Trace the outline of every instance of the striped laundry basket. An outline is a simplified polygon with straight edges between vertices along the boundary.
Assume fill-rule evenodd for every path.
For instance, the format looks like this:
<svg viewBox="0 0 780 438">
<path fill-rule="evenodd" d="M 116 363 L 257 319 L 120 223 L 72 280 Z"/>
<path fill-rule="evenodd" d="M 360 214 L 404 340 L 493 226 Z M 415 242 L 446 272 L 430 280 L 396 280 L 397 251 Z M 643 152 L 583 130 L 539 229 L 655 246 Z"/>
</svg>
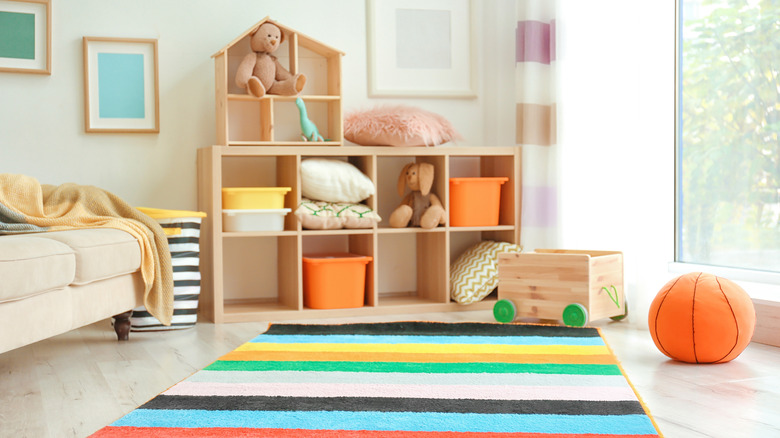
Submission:
<svg viewBox="0 0 780 438">
<path fill-rule="evenodd" d="M 171 326 L 165 326 L 148 312 L 144 306 L 133 309 L 133 313 L 130 319 L 132 331 L 151 331 L 180 329 L 193 327 L 197 320 L 198 301 L 200 292 L 199 249 L 199 240 L 201 220 L 206 214 L 200 212 L 146 208 L 140 207 L 140 211 L 156 220 L 162 227 L 166 234 L 172 262 L 174 287 L 174 310 Z"/>
</svg>

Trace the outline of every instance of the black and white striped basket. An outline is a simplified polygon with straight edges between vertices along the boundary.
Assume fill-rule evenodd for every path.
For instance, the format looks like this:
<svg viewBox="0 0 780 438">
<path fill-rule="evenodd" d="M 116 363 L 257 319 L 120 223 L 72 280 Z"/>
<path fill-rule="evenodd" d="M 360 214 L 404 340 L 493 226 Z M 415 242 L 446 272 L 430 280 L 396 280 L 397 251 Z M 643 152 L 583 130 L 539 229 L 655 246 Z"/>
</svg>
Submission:
<svg viewBox="0 0 780 438">
<path fill-rule="evenodd" d="M 133 313 L 130 319 L 132 331 L 149 331 L 183 329 L 192 327 L 196 324 L 201 278 L 199 268 L 199 242 L 200 228 L 202 217 L 197 217 L 203 213 L 192 212 L 193 217 L 159 217 L 175 211 L 157 210 L 150 213 L 148 209 L 139 209 L 158 221 L 166 232 L 172 262 L 174 289 L 174 310 L 171 325 L 166 326 L 148 312 L 144 306 L 133 309 Z"/>
</svg>

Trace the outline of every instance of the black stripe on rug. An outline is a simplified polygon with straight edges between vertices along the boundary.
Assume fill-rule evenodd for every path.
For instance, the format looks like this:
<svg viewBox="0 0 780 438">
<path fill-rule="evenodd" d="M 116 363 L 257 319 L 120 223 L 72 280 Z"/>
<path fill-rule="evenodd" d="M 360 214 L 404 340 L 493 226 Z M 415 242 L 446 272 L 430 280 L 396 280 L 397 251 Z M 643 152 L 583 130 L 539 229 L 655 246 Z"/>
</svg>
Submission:
<svg viewBox="0 0 780 438">
<path fill-rule="evenodd" d="M 351 335 L 441 335 L 464 336 L 533 336 L 556 337 L 599 337 L 598 329 L 576 327 L 517 324 L 481 323 L 448 323 L 426 322 L 392 322 L 390 323 L 367 323 L 327 325 L 323 324 L 272 324 L 264 334 L 283 335 Z"/>
<path fill-rule="evenodd" d="M 367 411 L 382 412 L 434 412 L 457 413 L 502 414 L 592 415 L 640 415 L 645 413 L 639 401 L 592 401 L 570 400 L 497 400 L 451 399 L 354 397 L 279 397 L 257 396 L 200 396 L 160 395 L 140 407 L 143 409 L 216 410 L 280 411 L 334 411 L 363 412 Z"/>
</svg>

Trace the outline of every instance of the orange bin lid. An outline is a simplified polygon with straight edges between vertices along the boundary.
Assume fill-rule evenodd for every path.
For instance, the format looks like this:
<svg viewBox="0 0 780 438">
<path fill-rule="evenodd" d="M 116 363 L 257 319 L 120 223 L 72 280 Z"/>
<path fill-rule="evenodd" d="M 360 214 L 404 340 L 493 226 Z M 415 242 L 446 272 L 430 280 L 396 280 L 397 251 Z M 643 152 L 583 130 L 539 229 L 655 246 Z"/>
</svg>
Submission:
<svg viewBox="0 0 780 438">
<path fill-rule="evenodd" d="M 503 183 L 508 181 L 510 179 L 507 177 L 454 177 L 450 178 L 450 182 L 456 184 L 466 182 L 496 182 Z"/>
<path fill-rule="evenodd" d="M 303 261 L 314 264 L 346 263 L 361 262 L 367 263 L 372 261 L 372 257 L 349 253 L 322 253 L 320 254 L 310 254 L 302 257 Z"/>
</svg>

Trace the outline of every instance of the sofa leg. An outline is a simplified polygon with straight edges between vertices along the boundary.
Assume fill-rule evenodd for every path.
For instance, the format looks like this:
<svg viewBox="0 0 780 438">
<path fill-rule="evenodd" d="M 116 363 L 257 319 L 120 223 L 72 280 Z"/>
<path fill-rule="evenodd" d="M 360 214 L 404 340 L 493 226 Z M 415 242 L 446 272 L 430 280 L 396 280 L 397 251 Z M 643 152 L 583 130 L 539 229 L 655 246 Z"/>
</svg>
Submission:
<svg viewBox="0 0 780 438">
<path fill-rule="evenodd" d="M 132 314 L 132 310 L 125 312 L 114 316 L 114 328 L 117 335 L 119 341 L 125 341 L 129 340 L 129 336 L 131 325 L 130 318 Z"/>
</svg>

